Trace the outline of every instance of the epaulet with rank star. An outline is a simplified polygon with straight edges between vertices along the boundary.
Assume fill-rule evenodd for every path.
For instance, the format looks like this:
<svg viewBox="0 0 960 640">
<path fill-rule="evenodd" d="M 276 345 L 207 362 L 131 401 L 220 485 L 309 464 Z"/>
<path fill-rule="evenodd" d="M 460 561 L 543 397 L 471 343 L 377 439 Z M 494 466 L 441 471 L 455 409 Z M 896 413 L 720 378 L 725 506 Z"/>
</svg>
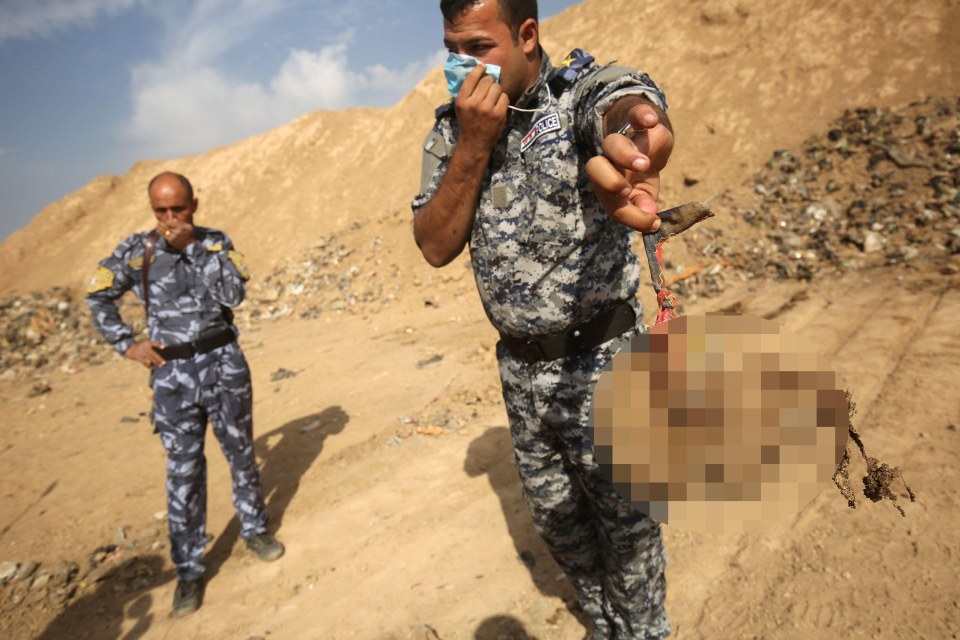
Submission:
<svg viewBox="0 0 960 640">
<path fill-rule="evenodd" d="M 452 115 L 455 111 L 455 104 L 452 98 L 440 106 L 435 110 L 435 118 L 438 120 L 449 115 Z"/>
<path fill-rule="evenodd" d="M 555 95 L 563 92 L 564 88 L 572 84 L 580 73 L 594 62 L 594 57 L 578 48 L 573 50 L 559 65 L 552 70 L 548 76 L 547 81 Z"/>
</svg>

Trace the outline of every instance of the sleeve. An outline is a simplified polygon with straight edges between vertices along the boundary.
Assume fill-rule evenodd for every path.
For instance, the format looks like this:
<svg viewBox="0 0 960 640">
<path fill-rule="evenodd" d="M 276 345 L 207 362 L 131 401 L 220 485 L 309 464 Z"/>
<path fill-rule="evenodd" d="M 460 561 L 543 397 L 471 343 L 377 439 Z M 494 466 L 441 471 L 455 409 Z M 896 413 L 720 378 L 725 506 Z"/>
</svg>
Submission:
<svg viewBox="0 0 960 640">
<path fill-rule="evenodd" d="M 426 137 L 422 149 L 422 162 L 420 184 L 420 191 L 412 200 L 411 207 L 415 216 L 423 206 L 433 198 L 439 188 L 447 169 L 454 145 L 452 138 L 450 125 L 443 120 L 438 120 L 435 126 Z"/>
<path fill-rule="evenodd" d="M 626 96 L 637 95 L 645 96 L 654 104 L 668 112 L 668 106 L 664 92 L 645 72 L 631 68 L 607 65 L 598 68 L 583 78 L 577 89 L 575 117 L 577 125 L 578 141 L 582 149 L 591 150 L 597 155 L 602 155 L 603 116 L 617 101 Z"/>
<path fill-rule="evenodd" d="M 88 282 L 86 290 L 86 303 L 91 312 L 95 328 L 116 351 L 122 355 L 136 342 L 132 327 L 122 321 L 116 302 L 123 294 L 135 286 L 134 273 L 128 261 L 137 247 L 143 244 L 135 234 L 119 245 L 109 257 L 101 261 L 97 269 Z"/>
<path fill-rule="evenodd" d="M 186 247 L 184 253 L 197 270 L 202 284 L 216 302 L 224 306 L 232 308 L 241 304 L 245 297 L 245 283 L 251 276 L 243 255 L 234 249 L 232 242 L 226 234 L 215 232 L 208 235 L 203 242 L 197 241 Z"/>
</svg>

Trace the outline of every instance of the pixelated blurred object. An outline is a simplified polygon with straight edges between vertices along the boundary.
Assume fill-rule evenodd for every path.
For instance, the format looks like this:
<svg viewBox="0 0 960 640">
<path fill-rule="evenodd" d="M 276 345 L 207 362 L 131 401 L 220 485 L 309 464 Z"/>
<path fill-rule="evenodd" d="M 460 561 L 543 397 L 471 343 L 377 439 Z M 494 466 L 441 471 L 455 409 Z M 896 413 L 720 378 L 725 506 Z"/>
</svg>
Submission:
<svg viewBox="0 0 960 640">
<path fill-rule="evenodd" d="M 792 517 L 829 483 L 843 458 L 847 439 L 849 416 L 845 391 L 836 387 L 835 374 L 805 340 L 771 321 L 750 316 L 718 314 L 675 318 L 633 338 L 629 346 L 616 354 L 596 385 L 591 420 L 595 458 L 618 493 L 654 519 L 694 531 L 720 533 L 754 530 Z"/>
</svg>

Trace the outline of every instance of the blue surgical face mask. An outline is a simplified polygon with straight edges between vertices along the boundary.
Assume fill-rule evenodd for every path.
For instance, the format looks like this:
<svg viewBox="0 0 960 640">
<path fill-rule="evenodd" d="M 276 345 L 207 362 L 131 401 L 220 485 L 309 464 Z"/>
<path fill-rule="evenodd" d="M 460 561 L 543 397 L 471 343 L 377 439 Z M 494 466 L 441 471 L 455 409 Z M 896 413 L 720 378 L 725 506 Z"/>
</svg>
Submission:
<svg viewBox="0 0 960 640">
<path fill-rule="evenodd" d="M 456 98 L 461 88 L 465 78 L 481 62 L 476 58 L 451 52 L 448 56 L 444 69 L 445 76 L 447 80 L 448 90 L 453 98 Z M 493 81 L 499 83 L 501 68 L 497 65 L 483 63 L 486 67 L 486 74 L 492 77 Z"/>
</svg>

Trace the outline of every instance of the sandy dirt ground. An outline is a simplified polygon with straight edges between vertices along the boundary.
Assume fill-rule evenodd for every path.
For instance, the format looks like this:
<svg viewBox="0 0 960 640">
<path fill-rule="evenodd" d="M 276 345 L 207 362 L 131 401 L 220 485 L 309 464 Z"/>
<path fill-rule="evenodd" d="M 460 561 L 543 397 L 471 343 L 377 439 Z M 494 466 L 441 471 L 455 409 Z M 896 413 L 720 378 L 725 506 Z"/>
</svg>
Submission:
<svg viewBox="0 0 960 640">
<path fill-rule="evenodd" d="M 255 280 L 240 329 L 254 378 L 256 443 L 274 529 L 288 551 L 277 563 L 261 564 L 239 543 L 225 462 L 214 441 L 209 442 L 208 581 L 202 609 L 183 620 L 168 616 L 175 583 L 166 535 L 163 451 L 146 418 L 150 403 L 145 369 L 104 352 L 100 366 L 85 364 L 0 377 L 0 563 L 39 563 L 30 578 L 0 584 L 0 638 L 57 640 L 580 639 L 584 633 L 569 586 L 532 528 L 516 474 L 493 351 L 496 336 L 483 313 L 463 258 L 438 273 L 424 264 L 411 240 L 408 203 L 419 177 L 419 145 L 444 91 L 436 72 L 392 109 L 309 114 L 273 132 L 176 162 L 144 161 L 122 177 L 104 176 L 42 212 L 32 224 L 0 245 L 0 293 L 34 291 L 54 285 L 76 286 L 125 233 L 150 224 L 142 187 L 161 167 L 184 171 L 200 185 L 201 223 L 227 229 L 254 266 Z M 918 500 L 910 504 L 897 484 L 905 519 L 888 503 L 862 502 L 855 510 L 830 486 L 790 522 L 749 535 L 705 535 L 664 528 L 669 564 L 667 611 L 677 639 L 960 639 L 960 477 L 960 259 L 945 247 L 917 243 L 919 257 L 802 280 L 730 277 L 719 290 L 682 299 L 688 315 L 724 309 L 770 317 L 806 337 L 828 356 L 859 409 L 854 419 L 872 456 L 901 467 Z M 901 105 L 933 95 L 960 96 L 960 7 L 955 0 L 759 3 L 735 0 L 690 0 L 684 4 L 587 0 L 546 25 L 545 42 L 555 59 L 578 45 L 605 59 L 641 65 L 665 83 L 680 138 L 664 180 L 663 204 L 676 204 L 734 189 L 754 196 L 753 176 L 776 149 L 794 149 L 849 108 Z M 317 311 L 284 307 L 308 248 L 318 265 Z M 713 243 L 729 247 L 761 237 L 761 227 L 721 216 L 704 224 L 726 232 Z M 644 24 L 660 24 L 658 46 L 648 47 L 623 16 L 635 11 Z M 668 259 L 690 266 L 704 261 L 682 243 L 668 245 Z M 767 202 L 759 211 L 764 222 L 780 213 Z M 357 166 L 377 179 L 356 181 Z M 954 193 L 960 178 L 944 170 Z"/>
<path fill-rule="evenodd" d="M 257 445 L 272 519 L 288 553 L 278 563 L 261 564 L 238 543 L 225 464 L 215 445 L 210 443 L 209 581 L 202 610 L 183 620 L 168 617 L 174 583 L 165 537 L 162 449 L 142 414 L 148 407 L 145 372 L 119 358 L 96 368 L 51 377 L 52 393 L 29 399 L 25 384 L 10 383 L 1 388 L 6 434 L 0 454 L 4 527 L 0 533 L 0 556 L 22 561 L 72 561 L 85 568 L 97 547 L 119 543 L 116 574 L 83 586 L 63 611 L 42 599 L 4 612 L 4 625 L 15 638 L 580 638 L 584 630 L 567 606 L 573 594 L 531 527 L 515 473 L 491 346 L 495 339 L 476 300 L 433 306 L 421 313 L 265 324 L 242 339 L 255 376 Z M 666 527 L 669 611 L 676 638 L 949 638 L 960 630 L 960 589 L 955 578 L 960 547 L 955 532 L 958 496 L 960 341 L 958 281 L 930 268 L 883 268 L 813 285 L 776 283 L 730 291 L 692 314 L 741 302 L 748 314 L 772 315 L 796 298 L 805 298 L 777 317 L 785 326 L 820 343 L 858 404 L 857 424 L 872 454 L 901 466 L 918 499 L 903 518 L 888 504 L 865 503 L 853 511 L 831 487 L 787 524 L 752 534 L 724 536 L 686 533 Z M 418 426 L 450 417 L 458 421 L 441 436 L 419 435 Z M 297 375 L 273 382 L 271 376 L 282 368 Z"/>
</svg>

